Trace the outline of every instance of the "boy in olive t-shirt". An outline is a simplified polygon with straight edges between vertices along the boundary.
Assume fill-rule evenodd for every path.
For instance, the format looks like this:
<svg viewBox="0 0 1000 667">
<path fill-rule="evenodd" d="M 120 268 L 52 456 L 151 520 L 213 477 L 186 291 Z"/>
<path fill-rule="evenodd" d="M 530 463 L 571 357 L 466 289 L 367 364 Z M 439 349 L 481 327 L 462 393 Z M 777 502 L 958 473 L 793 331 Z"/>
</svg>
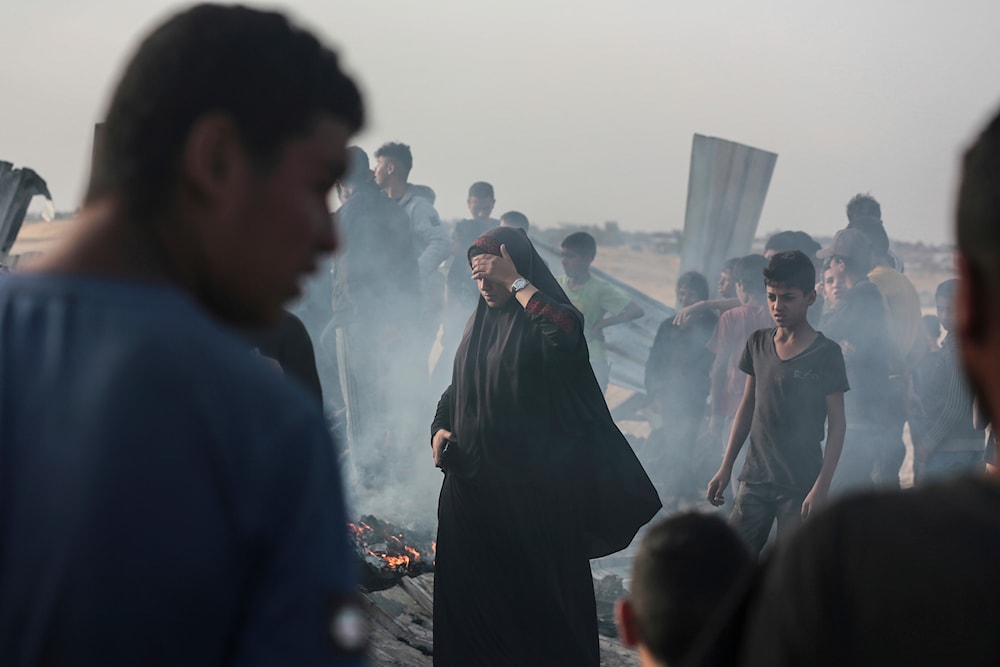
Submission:
<svg viewBox="0 0 1000 667">
<path fill-rule="evenodd" d="M 741 474 L 730 522 L 755 552 L 760 552 L 767 540 L 772 525 L 777 518 L 779 538 L 797 525 L 825 501 L 842 448 L 845 432 L 844 393 L 849 389 L 841 347 L 812 328 L 806 318 L 809 306 L 815 302 L 815 268 L 807 256 L 797 250 L 774 254 L 764 271 L 768 304 L 778 328 L 758 330 L 749 337 L 740 362 L 740 369 L 747 374 L 746 390 L 736 415 L 722 464 L 709 484 L 707 498 L 715 506 L 723 505 L 723 492 L 731 478 L 733 465 L 746 437 L 750 435 L 750 448 Z M 826 448 L 821 446 L 827 421 Z"/>
</svg>

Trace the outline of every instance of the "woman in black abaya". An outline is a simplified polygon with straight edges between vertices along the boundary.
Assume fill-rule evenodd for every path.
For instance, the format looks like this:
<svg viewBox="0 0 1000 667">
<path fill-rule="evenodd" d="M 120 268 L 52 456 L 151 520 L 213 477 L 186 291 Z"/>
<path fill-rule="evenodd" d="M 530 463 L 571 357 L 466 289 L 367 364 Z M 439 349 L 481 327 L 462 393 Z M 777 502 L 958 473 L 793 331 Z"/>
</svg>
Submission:
<svg viewBox="0 0 1000 667">
<path fill-rule="evenodd" d="M 581 314 L 573 307 L 524 234 L 517 229 L 495 228 L 476 240 L 468 254 L 481 297 L 456 354 L 452 384 L 441 397 L 431 430 L 434 461 L 446 472 L 440 496 L 434 601 L 434 664 L 441 666 L 599 665 L 595 602 L 588 560 L 623 548 L 660 507 L 655 491 L 621 433 L 616 429 L 590 367 Z"/>
</svg>

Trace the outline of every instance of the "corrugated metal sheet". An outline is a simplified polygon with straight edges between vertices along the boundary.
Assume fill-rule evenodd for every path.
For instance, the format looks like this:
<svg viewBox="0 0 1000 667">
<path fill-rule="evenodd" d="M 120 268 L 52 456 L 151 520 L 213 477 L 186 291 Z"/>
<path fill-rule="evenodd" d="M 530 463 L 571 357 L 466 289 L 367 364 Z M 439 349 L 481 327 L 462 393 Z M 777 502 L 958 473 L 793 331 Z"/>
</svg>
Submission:
<svg viewBox="0 0 1000 667">
<path fill-rule="evenodd" d="M 610 283 L 626 294 L 645 311 L 644 317 L 604 329 L 606 347 L 611 369 L 610 382 L 617 386 L 644 393 L 645 365 L 656 333 L 661 323 L 676 313 L 673 309 L 633 287 L 595 268 L 591 268 L 592 274 Z M 556 275 L 561 274 L 559 249 L 541 241 L 531 239 L 537 250 Z"/>
<path fill-rule="evenodd" d="M 41 195 L 51 199 L 46 183 L 36 172 L 28 168 L 14 169 L 12 163 L 0 161 L 0 264 L 4 263 L 22 225 L 29 203 L 34 196 Z"/>
<path fill-rule="evenodd" d="M 716 275 L 727 258 L 749 254 L 777 159 L 777 154 L 730 141 L 696 134 L 693 139 L 686 211 L 681 254 L 681 271 L 697 270 L 711 278 Z"/>
</svg>

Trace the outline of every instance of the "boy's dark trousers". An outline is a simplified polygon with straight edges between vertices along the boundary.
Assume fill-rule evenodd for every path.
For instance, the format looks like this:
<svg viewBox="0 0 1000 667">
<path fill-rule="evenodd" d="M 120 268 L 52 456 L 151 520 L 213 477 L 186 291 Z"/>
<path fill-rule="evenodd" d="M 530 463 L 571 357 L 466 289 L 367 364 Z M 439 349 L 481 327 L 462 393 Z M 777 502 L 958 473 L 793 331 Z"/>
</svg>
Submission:
<svg viewBox="0 0 1000 667">
<path fill-rule="evenodd" d="M 755 554 L 759 554 L 766 544 L 773 522 L 777 519 L 778 538 L 801 525 L 801 509 L 806 493 L 792 490 L 767 483 L 751 484 L 740 482 L 729 523 L 740 534 Z"/>
</svg>

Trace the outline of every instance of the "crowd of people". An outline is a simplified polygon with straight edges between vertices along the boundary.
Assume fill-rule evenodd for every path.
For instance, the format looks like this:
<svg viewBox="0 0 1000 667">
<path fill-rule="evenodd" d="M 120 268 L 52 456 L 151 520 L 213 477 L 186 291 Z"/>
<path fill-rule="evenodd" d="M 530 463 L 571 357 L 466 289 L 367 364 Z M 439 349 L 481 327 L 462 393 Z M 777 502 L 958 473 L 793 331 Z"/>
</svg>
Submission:
<svg viewBox="0 0 1000 667">
<path fill-rule="evenodd" d="M 439 468 L 433 662 L 439 665 L 593 665 L 600 662 L 590 559 L 623 550 L 662 507 L 656 488 L 687 493 L 698 485 L 713 506 L 733 505 L 727 521 L 710 511 L 675 515 L 647 529 L 638 548 L 629 595 L 615 608 L 621 636 L 645 665 L 993 665 L 999 655 L 1000 590 L 992 574 L 1000 558 L 1000 488 L 994 478 L 992 424 L 1000 405 L 1000 115 L 965 154 L 957 214 L 958 276 L 937 286 L 935 317 L 923 316 L 918 295 L 890 246 L 878 201 L 866 194 L 847 203 L 848 223 L 825 248 L 800 231 L 769 238 L 763 252 L 726 261 L 713 296 L 706 275 L 688 271 L 677 282 L 677 314 L 660 325 L 646 364 L 646 393 L 654 427 L 642 463 L 613 420 L 604 396 L 609 369 L 602 331 L 644 316 L 641 307 L 590 272 L 598 246 L 587 233 L 570 234 L 561 242 L 562 278 L 555 277 L 530 240 L 528 217 L 515 210 L 493 219 L 494 189 L 482 180 L 469 187 L 469 217 L 448 230 L 435 210 L 433 190 L 409 182 L 414 157 L 406 144 L 386 143 L 370 156 L 349 142 L 366 118 L 361 93 L 330 50 L 278 13 L 201 4 L 167 19 L 141 43 L 115 88 L 74 236 L 36 264 L 0 278 L 0 663 L 14 665 L 363 665 L 366 641 L 338 453 L 353 486 L 404 488 L 417 467 Z M 913 445 L 915 491 L 900 490 L 906 433 Z M 319 268 L 309 299 L 288 312 L 304 278 Z M 334 190 L 342 203 L 331 225 L 329 197 Z"/>
</svg>

